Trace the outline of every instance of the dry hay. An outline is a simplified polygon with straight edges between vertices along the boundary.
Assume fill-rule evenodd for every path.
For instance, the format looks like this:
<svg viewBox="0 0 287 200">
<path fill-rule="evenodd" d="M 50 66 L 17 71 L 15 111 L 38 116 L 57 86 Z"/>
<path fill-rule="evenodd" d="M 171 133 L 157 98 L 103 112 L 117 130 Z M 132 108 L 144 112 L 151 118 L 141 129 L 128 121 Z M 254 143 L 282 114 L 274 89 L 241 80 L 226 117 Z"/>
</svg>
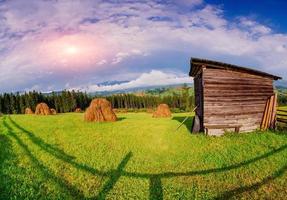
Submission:
<svg viewBox="0 0 287 200">
<path fill-rule="evenodd" d="M 81 108 L 76 108 L 75 111 L 77 113 L 81 113 L 82 112 Z"/>
<path fill-rule="evenodd" d="M 168 105 L 166 104 L 160 104 L 157 108 L 155 112 L 153 113 L 153 117 L 156 118 L 163 118 L 167 117 L 165 118 L 171 117 L 171 112 Z"/>
<path fill-rule="evenodd" d="M 57 111 L 56 110 L 52 108 L 51 110 L 50 108 L 50 111 L 52 115 L 56 115 L 57 113 Z"/>
<path fill-rule="evenodd" d="M 86 121 L 97 122 L 111 121 L 116 121 L 117 119 L 117 118 L 112 108 L 111 103 L 107 100 L 103 98 L 95 98 L 97 99 L 93 99 L 90 105 L 87 109 L 84 116 L 84 120 Z"/>
<path fill-rule="evenodd" d="M 51 113 L 51 112 L 47 104 L 45 103 L 40 103 L 36 106 L 35 113 L 37 115 L 50 115 Z"/>
<path fill-rule="evenodd" d="M 25 114 L 34 114 L 34 113 L 31 108 L 27 107 L 25 110 Z"/>
</svg>

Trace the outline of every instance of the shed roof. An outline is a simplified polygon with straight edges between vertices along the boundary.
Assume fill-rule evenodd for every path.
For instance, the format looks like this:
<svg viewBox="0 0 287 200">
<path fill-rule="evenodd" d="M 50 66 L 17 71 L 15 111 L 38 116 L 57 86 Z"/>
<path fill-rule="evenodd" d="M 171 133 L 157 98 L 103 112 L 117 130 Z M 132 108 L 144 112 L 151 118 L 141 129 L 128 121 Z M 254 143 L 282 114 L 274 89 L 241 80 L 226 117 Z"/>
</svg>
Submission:
<svg viewBox="0 0 287 200">
<path fill-rule="evenodd" d="M 196 76 L 203 66 L 216 69 L 224 69 L 229 70 L 238 71 L 242 72 L 271 78 L 275 80 L 282 79 L 281 77 L 264 72 L 257 70 L 231 64 L 215 61 L 204 59 L 195 58 L 191 58 L 190 63 L 190 71 L 189 75 L 193 77 Z"/>
</svg>

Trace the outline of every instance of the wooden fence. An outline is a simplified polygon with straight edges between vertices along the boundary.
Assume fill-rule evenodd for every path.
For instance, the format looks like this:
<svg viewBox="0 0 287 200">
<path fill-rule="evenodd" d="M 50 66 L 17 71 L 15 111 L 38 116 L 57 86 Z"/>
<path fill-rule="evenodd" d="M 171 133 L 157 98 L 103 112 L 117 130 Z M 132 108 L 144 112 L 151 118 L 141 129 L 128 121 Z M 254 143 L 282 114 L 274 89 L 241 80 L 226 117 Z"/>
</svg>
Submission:
<svg viewBox="0 0 287 200">
<path fill-rule="evenodd" d="M 287 110 L 279 109 L 277 109 L 277 117 L 276 118 L 277 122 L 283 123 L 287 124 Z"/>
</svg>

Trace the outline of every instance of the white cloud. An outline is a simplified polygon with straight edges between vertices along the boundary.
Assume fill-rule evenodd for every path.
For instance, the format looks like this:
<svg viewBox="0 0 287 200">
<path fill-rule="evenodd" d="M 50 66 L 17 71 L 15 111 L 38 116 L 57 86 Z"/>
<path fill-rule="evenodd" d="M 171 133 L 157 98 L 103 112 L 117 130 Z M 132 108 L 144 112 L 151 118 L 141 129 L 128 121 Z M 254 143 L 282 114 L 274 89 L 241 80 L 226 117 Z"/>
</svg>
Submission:
<svg viewBox="0 0 287 200">
<path fill-rule="evenodd" d="M 240 24 L 245 28 L 249 29 L 251 33 L 252 34 L 256 34 L 265 35 L 271 33 L 271 29 L 270 28 L 259 23 L 253 20 L 249 19 L 245 17 L 242 17 L 238 20 L 240 20 Z"/>
<path fill-rule="evenodd" d="M 236 64 L 240 64 L 251 59 L 258 69 L 281 75 L 287 79 L 286 65 L 287 61 L 287 33 L 277 33 L 267 26 L 247 17 L 238 17 L 232 20 L 224 18 L 224 8 L 206 4 L 201 0 L 171 0 L 166 3 L 160 3 L 154 0 L 130 1 L 100 1 L 88 0 L 82 1 L 78 0 L 72 1 L 51 1 L 31 0 L 27 3 L 22 0 L 4 1 L 0 6 L 0 84 L 5 87 L 21 88 L 24 83 L 34 85 L 35 78 L 41 76 L 43 80 L 52 79 L 43 86 L 44 91 L 50 85 L 61 81 L 66 83 L 72 77 L 66 76 L 64 81 L 46 76 L 47 72 L 51 72 L 55 74 L 76 72 L 78 77 L 83 73 L 90 73 L 92 78 L 95 74 L 101 79 L 102 71 L 109 72 L 112 79 L 123 74 L 136 71 L 137 66 L 126 66 L 125 70 L 115 69 L 119 66 L 123 68 L 123 61 L 132 57 L 136 59 L 144 56 L 156 54 L 160 55 L 155 65 L 152 61 L 148 60 L 144 63 L 150 68 L 160 68 L 158 64 L 163 57 L 167 60 L 178 58 L 165 56 L 162 52 L 181 52 L 186 55 L 193 52 L 193 56 L 202 55 L 207 58 L 225 58 L 224 61 Z M 43 50 L 43 45 L 61 38 L 86 38 L 83 42 L 90 52 L 85 62 L 81 63 L 76 59 L 69 63 L 65 57 L 58 60 L 61 56 L 56 56 L 52 53 L 47 56 Z M 187 7 L 186 11 L 181 7 Z M 186 68 L 190 67 L 186 62 Z M 233 63 L 236 58 L 237 63 Z M 147 71 L 143 69 L 138 71 Z"/>
<path fill-rule="evenodd" d="M 192 79 L 186 75 L 175 73 L 169 73 L 161 71 L 155 70 L 153 70 L 148 73 L 144 73 L 142 74 L 137 78 L 128 82 L 122 83 L 121 84 L 107 85 L 90 84 L 90 85 L 73 88 L 71 89 L 78 90 L 83 90 L 89 92 L 111 91 L 124 90 L 134 88 L 144 87 L 155 86 L 163 86 L 179 84 L 188 83 L 192 83 Z"/>
<path fill-rule="evenodd" d="M 175 3 L 177 3 L 187 6 L 193 6 L 201 4 L 203 1 L 201 0 L 174 0 Z"/>
</svg>

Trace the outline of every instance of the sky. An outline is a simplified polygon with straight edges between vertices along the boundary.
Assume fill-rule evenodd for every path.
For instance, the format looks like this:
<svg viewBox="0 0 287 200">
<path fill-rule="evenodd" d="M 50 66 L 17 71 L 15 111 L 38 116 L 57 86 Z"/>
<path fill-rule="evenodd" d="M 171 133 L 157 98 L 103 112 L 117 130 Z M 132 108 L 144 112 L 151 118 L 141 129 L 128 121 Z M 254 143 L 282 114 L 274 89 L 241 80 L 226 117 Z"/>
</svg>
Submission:
<svg viewBox="0 0 287 200">
<path fill-rule="evenodd" d="M 215 60 L 244 66 L 264 71 L 287 78 L 287 0 L 280 1 L 258 0 L 250 1 L 198 0 L 90 0 L 0 0 L 0 92 L 29 91 L 33 90 L 45 92 L 54 90 L 73 89 L 91 92 L 98 91 L 107 91 L 155 85 L 164 85 L 186 83 L 192 83 L 192 79 L 188 77 L 190 57 L 196 57 Z M 125 81 L 114 85 L 100 85 L 108 81 Z"/>
</svg>

